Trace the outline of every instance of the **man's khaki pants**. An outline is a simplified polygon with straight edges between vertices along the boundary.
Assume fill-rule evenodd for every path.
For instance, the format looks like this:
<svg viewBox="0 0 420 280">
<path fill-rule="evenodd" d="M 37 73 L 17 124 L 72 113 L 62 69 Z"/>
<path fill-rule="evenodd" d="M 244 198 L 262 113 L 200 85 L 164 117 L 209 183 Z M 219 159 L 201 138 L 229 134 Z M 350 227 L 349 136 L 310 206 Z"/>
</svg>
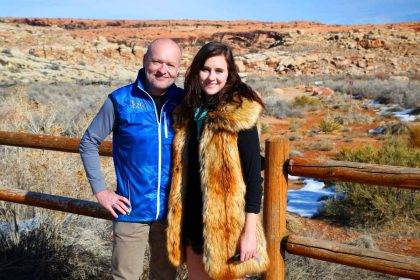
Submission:
<svg viewBox="0 0 420 280">
<path fill-rule="evenodd" d="M 166 222 L 157 221 L 150 224 L 139 223 L 113 222 L 113 235 L 112 268 L 112 277 L 116 280 L 138 280 L 141 276 L 143 272 L 143 261 L 147 244 L 149 242 L 150 250 L 150 261 L 149 280 L 172 280 L 176 278 L 176 269 L 169 263 L 166 247 Z"/>
</svg>

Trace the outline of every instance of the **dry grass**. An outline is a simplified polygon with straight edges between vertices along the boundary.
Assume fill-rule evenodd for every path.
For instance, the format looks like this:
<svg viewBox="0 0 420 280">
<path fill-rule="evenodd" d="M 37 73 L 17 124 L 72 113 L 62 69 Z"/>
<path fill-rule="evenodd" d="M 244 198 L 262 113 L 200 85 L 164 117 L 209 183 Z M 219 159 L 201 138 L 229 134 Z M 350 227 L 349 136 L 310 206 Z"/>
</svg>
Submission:
<svg viewBox="0 0 420 280">
<path fill-rule="evenodd" d="M 334 147 L 334 142 L 328 139 L 321 139 L 315 142 L 312 142 L 309 148 L 312 150 L 325 151 L 331 151 Z"/>
<path fill-rule="evenodd" d="M 355 183 L 337 183 L 337 191 L 344 193 L 344 199 L 337 199 L 333 198 L 328 200 L 323 211 L 322 215 L 346 225 L 358 227 L 380 227 L 398 221 L 399 226 L 419 222 L 419 215 L 420 195 L 416 192 L 411 190 L 388 187 L 367 185 Z M 372 163 L 387 165 L 414 167 L 420 168 L 420 150 L 410 146 L 405 139 L 399 138 L 391 138 L 382 148 L 374 148 L 370 146 L 365 146 L 355 150 L 344 149 L 337 157 L 338 160 Z"/>
<path fill-rule="evenodd" d="M 365 270 L 332 263 L 324 261 L 288 254 L 286 252 L 286 279 L 295 280 L 305 280 L 309 279 L 326 280 L 334 280 L 338 279 L 343 280 L 366 279 L 366 280 L 393 279 L 399 279 L 395 277 Z"/>
<path fill-rule="evenodd" d="M 65 219 L 58 219 L 51 211 L 34 209 L 35 215 L 31 221 L 35 222 L 33 227 L 25 227 L 25 220 L 20 220 L 18 212 L 24 212 L 21 206 L 11 205 L 7 207 L 3 202 L 0 209 L 0 216 L 3 226 L 6 226 L 7 230 L 3 230 L 0 239 L 1 252 L 0 257 L 0 271 L 3 279 L 106 279 L 109 274 L 110 245 L 109 232 L 109 223 L 98 219 L 79 217 L 69 214 L 65 215 Z"/>
<path fill-rule="evenodd" d="M 9 261 L 1 261 L 0 270 L 4 279 L 105 279 L 109 275 L 110 245 L 110 222 L 31 207 L 4 202 L 0 202 L 0 219 L 2 226 L 11 229 L 8 235 L 1 235 L 1 252 L 0 257 Z M 70 85 L 27 85 L 0 89 L 0 130 L 75 136 L 81 136 L 93 115 L 106 97 L 107 89 L 101 86 L 78 87 Z M 93 199 L 79 155 L 57 152 L 0 146 L 0 186 L 27 190 L 84 199 Z M 103 158 L 102 164 L 108 186 L 112 188 L 114 184 L 113 166 L 110 158 Z M 31 220 L 36 222 L 32 230 L 23 230 L 24 223 Z"/>
<path fill-rule="evenodd" d="M 338 77 L 332 78 L 332 77 L 324 80 L 324 84 L 334 90 L 337 91 L 355 96 L 372 99 L 384 104 L 393 103 L 398 104 L 404 107 L 409 108 L 420 107 L 420 96 L 416 93 L 420 92 L 420 82 L 413 80 L 409 82 L 400 81 L 388 79 L 385 80 L 374 77 Z"/>
</svg>

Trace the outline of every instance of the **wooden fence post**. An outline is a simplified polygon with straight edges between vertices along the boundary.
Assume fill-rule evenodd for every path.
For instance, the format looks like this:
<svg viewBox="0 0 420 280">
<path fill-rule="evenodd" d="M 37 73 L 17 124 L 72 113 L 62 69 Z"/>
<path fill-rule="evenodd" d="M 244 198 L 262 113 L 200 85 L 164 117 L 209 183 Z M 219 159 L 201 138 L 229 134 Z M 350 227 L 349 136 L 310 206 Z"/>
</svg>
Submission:
<svg viewBox="0 0 420 280">
<path fill-rule="evenodd" d="M 281 240 L 287 235 L 286 228 L 287 189 L 287 169 L 284 165 L 289 156 L 289 140 L 276 138 L 278 139 L 266 140 L 265 147 L 264 204 L 264 226 L 267 239 L 267 248 L 270 261 L 270 265 L 268 270 L 265 275 L 265 280 L 280 280 L 285 279 L 285 261 L 284 248 L 281 248 Z"/>
</svg>

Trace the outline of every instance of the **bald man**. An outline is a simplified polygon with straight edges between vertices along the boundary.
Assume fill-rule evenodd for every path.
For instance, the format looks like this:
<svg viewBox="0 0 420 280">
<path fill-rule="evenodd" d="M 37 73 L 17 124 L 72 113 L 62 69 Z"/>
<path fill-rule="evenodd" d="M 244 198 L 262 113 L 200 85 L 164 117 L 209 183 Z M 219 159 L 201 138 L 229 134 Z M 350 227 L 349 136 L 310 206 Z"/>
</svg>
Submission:
<svg viewBox="0 0 420 280">
<path fill-rule="evenodd" d="M 171 113 L 183 98 L 183 90 L 177 87 L 174 82 L 179 72 L 181 53 L 180 47 L 171 39 L 157 39 L 150 44 L 143 58 L 143 68 L 139 70 L 138 76 L 135 82 L 120 88 L 110 94 L 82 137 L 79 149 L 86 173 L 94 194 L 100 204 L 114 216 L 113 227 L 112 279 L 138 280 L 143 271 L 143 260 L 146 246 L 149 242 L 151 255 L 149 279 L 175 279 L 176 271 L 167 258 L 165 234 L 166 224 L 167 201 L 170 183 L 171 145 L 173 135 Z M 107 189 L 99 161 L 98 146 L 112 131 L 113 135 L 113 157 L 117 183 L 116 191 Z"/>
</svg>

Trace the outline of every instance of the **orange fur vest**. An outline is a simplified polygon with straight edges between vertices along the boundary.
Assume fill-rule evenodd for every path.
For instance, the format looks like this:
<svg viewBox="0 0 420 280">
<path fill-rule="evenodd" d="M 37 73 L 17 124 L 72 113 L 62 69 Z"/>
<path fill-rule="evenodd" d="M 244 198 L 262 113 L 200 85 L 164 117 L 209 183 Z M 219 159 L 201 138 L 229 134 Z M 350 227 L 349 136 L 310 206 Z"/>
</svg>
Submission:
<svg viewBox="0 0 420 280">
<path fill-rule="evenodd" d="M 237 143 L 238 132 L 242 130 L 252 128 L 257 122 L 263 107 L 258 103 L 243 98 L 242 105 L 228 104 L 209 113 L 203 125 L 203 129 L 199 142 L 199 157 L 201 169 L 201 185 L 203 196 L 203 233 L 204 237 L 203 258 L 204 268 L 212 279 L 231 279 L 260 273 L 266 270 L 269 262 L 266 250 L 266 241 L 260 221 L 257 225 L 257 258 L 238 264 L 228 264 L 228 260 L 236 253 L 238 242 L 245 223 L 245 196 L 246 188 L 243 178 Z M 182 222 L 184 203 L 184 189 L 187 173 L 187 146 L 192 118 L 188 116 L 177 114 L 180 110 L 175 110 L 175 136 L 173 142 L 172 180 L 169 201 L 167 239 L 167 247 L 170 261 L 177 267 L 185 261 L 185 253 L 182 244 Z"/>
</svg>

